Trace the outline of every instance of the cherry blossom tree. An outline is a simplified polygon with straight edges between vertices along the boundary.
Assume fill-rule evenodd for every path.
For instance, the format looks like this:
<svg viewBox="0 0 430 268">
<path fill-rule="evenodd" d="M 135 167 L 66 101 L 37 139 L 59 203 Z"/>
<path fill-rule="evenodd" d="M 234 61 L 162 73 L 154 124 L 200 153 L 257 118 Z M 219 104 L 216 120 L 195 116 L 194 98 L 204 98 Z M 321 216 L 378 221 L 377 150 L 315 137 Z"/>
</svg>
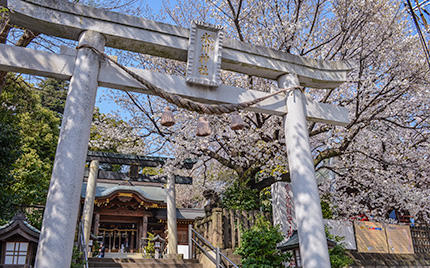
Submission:
<svg viewBox="0 0 430 268">
<path fill-rule="evenodd" d="M 403 210 L 420 220 L 428 222 L 430 214 L 429 161 L 429 71 L 425 61 L 424 54 L 401 1 L 378 0 L 374 1 L 350 0 L 251 0 L 187 1 L 179 0 L 173 5 L 165 1 L 165 13 L 156 18 L 188 28 L 192 19 L 223 25 L 227 36 L 248 43 L 272 48 L 297 55 L 326 60 L 347 60 L 355 63 L 356 67 L 349 75 L 349 81 L 336 89 L 325 90 L 305 88 L 307 96 L 317 101 L 337 104 L 349 108 L 351 122 L 345 127 L 337 127 L 325 124 L 309 123 L 312 151 L 316 171 L 331 170 L 334 175 L 320 181 L 321 196 L 327 199 L 338 217 L 348 217 L 363 213 L 384 220 L 392 209 Z M 240 113 L 247 125 L 244 130 L 234 131 L 229 128 L 229 116 L 207 116 L 211 124 L 213 133 L 206 138 L 195 137 L 198 114 L 174 108 L 177 124 L 169 129 L 159 126 L 161 112 L 167 104 L 159 98 L 135 94 L 115 93 L 114 97 L 118 104 L 129 111 L 129 124 L 137 129 L 142 130 L 145 147 L 144 152 L 175 156 L 177 162 L 188 158 L 198 159 L 192 174 L 202 179 L 201 183 L 209 187 L 220 187 L 226 182 L 238 180 L 251 188 L 261 190 L 278 180 L 288 181 L 289 177 L 282 118 L 268 115 L 246 112 Z M 169 60 L 128 53 L 118 52 L 120 62 L 177 75 L 185 75 L 185 64 Z M 273 88 L 274 81 L 223 71 L 222 76 L 223 83 L 268 92 Z M 145 15 L 154 18 L 150 12 Z"/>
</svg>

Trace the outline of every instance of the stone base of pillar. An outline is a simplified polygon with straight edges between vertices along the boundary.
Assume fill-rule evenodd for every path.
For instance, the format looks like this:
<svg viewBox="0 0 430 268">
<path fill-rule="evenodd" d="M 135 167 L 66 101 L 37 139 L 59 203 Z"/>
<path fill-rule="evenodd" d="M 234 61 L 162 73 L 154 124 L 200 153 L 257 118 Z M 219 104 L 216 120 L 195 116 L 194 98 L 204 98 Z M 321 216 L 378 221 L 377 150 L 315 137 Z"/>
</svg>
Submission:
<svg viewBox="0 0 430 268">
<path fill-rule="evenodd" d="M 184 258 L 183 254 L 165 254 L 164 257 L 164 259 L 170 259 L 179 260 L 183 260 Z"/>
</svg>

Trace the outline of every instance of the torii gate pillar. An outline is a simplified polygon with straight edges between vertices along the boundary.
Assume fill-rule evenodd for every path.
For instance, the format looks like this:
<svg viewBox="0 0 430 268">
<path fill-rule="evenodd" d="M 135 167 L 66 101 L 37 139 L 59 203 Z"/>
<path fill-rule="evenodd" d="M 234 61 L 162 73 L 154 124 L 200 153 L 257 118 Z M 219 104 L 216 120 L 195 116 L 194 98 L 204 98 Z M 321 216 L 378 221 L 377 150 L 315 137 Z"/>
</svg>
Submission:
<svg viewBox="0 0 430 268">
<path fill-rule="evenodd" d="M 302 262 L 302 267 L 311 268 L 331 268 L 330 263 L 327 244 L 322 216 L 319 194 L 315 176 L 314 166 L 310 148 L 306 117 L 305 96 L 301 90 L 297 89 L 287 93 L 286 103 L 288 111 L 285 117 L 285 133 L 289 167 L 295 211 L 295 215 L 298 228 L 300 251 Z M 278 80 L 278 84 L 279 88 L 286 88 L 296 86 L 300 86 L 297 75 L 289 74 L 281 76 Z"/>
<path fill-rule="evenodd" d="M 100 65 L 99 56 L 89 49 L 84 48 L 78 51 L 75 62 L 75 66 L 69 87 L 55 158 L 43 220 L 40 239 L 39 240 L 35 264 L 35 268 L 69 267 L 71 261 L 81 190 L 93 112 L 98 83 L 98 77 Z M 88 44 L 103 52 L 106 39 L 102 34 L 91 31 L 84 31 L 79 38 L 79 45 Z"/>
<path fill-rule="evenodd" d="M 94 208 L 94 204 L 99 167 L 99 160 L 93 160 L 90 162 L 89 173 L 87 183 L 86 192 L 83 210 L 82 215 L 82 220 L 84 227 L 83 231 L 86 248 L 85 250 L 88 252 L 89 246 L 90 237 L 92 222 Z"/>
<path fill-rule="evenodd" d="M 177 247 L 178 243 L 177 236 L 177 228 L 176 205 L 176 195 L 175 182 L 175 178 L 173 174 L 169 174 L 167 177 L 167 185 L 166 190 L 167 198 L 166 203 L 167 201 L 167 213 L 168 243 L 167 242 L 168 249 L 168 254 L 167 258 L 171 258 L 175 259 L 178 258 L 177 253 L 178 255 Z"/>
</svg>

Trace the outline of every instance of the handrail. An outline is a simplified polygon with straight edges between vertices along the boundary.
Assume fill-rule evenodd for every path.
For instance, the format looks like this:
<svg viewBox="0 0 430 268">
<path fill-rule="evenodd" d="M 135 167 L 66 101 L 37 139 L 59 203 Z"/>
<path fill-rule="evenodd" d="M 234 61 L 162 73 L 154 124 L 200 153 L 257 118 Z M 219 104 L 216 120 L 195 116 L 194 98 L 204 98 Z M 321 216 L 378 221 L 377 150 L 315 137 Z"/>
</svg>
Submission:
<svg viewBox="0 0 430 268">
<path fill-rule="evenodd" d="M 218 251 L 218 255 L 224 258 L 225 259 L 232 265 L 236 268 L 239 268 L 238 265 L 237 265 L 231 260 L 221 252 L 219 248 L 217 246 Z"/>
<path fill-rule="evenodd" d="M 203 242 L 205 242 L 207 246 L 208 246 L 213 250 L 215 250 L 215 247 L 207 240 L 193 228 L 191 226 L 191 229 L 196 235 L 199 239 L 203 240 Z"/>
<path fill-rule="evenodd" d="M 198 244 L 196 240 L 192 239 L 192 240 L 195 244 L 195 245 L 199 247 L 201 251 L 205 254 L 205 256 L 209 259 L 214 263 L 216 263 L 216 259 L 214 259 L 202 245 Z"/>
<path fill-rule="evenodd" d="M 85 238 L 83 222 L 81 221 L 79 225 L 79 233 L 80 233 L 79 237 L 81 250 L 83 251 L 84 263 L 84 268 L 88 268 L 88 264 L 87 247 L 85 242 Z"/>
<path fill-rule="evenodd" d="M 188 235 L 189 245 L 189 258 L 193 258 L 193 244 L 195 244 L 201 251 L 205 256 L 215 264 L 216 268 L 224 268 L 228 267 L 224 265 L 223 259 L 224 259 L 234 267 L 239 268 L 238 265 L 237 265 L 226 256 L 222 253 L 219 247 L 215 247 L 207 240 L 192 227 L 192 225 L 189 225 L 189 231 Z M 215 258 L 209 254 L 208 250 L 204 249 L 204 245 L 208 246 L 211 250 L 215 252 Z M 192 238 L 194 233 L 196 239 Z M 198 239 L 199 240 L 203 242 L 204 243 L 199 243 Z"/>
</svg>

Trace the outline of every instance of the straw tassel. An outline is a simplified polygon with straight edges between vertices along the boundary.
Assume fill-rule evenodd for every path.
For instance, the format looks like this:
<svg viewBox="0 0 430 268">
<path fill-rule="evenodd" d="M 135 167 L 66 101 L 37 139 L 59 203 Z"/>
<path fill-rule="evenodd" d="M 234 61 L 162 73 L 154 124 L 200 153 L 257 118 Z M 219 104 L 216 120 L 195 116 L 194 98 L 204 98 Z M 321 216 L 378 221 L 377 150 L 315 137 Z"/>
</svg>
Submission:
<svg viewBox="0 0 430 268">
<path fill-rule="evenodd" d="M 209 123 L 209 122 L 206 117 L 199 117 L 197 125 L 197 128 L 196 135 L 200 137 L 204 137 L 210 135 L 211 133 L 211 129 Z"/>
<path fill-rule="evenodd" d="M 231 116 L 231 124 L 230 126 L 232 130 L 240 130 L 244 128 L 245 126 L 245 124 L 241 116 L 237 113 L 233 113 Z"/>
<path fill-rule="evenodd" d="M 161 125 L 164 126 L 169 127 L 174 125 L 175 123 L 173 112 L 171 111 L 169 106 L 166 106 L 164 111 L 161 117 Z"/>
</svg>

